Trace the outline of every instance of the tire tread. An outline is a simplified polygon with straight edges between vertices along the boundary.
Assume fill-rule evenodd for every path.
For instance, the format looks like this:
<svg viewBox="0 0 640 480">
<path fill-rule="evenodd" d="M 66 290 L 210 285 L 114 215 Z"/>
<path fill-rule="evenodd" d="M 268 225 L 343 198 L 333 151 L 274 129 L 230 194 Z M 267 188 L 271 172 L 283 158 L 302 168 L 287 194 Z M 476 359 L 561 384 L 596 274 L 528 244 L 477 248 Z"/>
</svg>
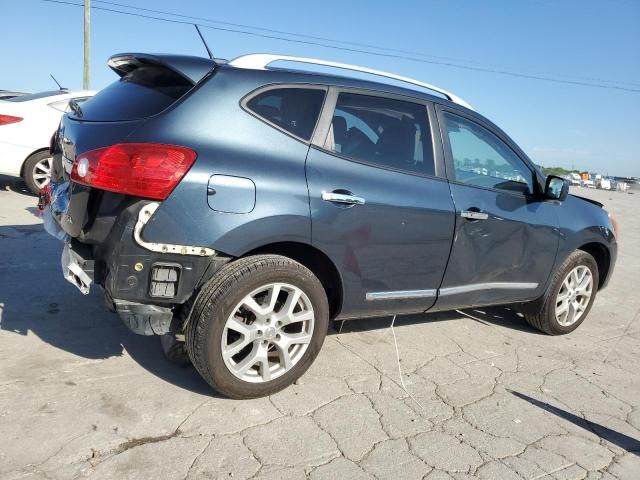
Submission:
<svg viewBox="0 0 640 480">
<path fill-rule="evenodd" d="M 557 335 L 569 333 L 579 326 L 588 314 L 595 299 L 598 281 L 598 275 L 597 264 L 591 255 L 584 251 L 580 250 L 575 250 L 566 259 L 553 275 L 548 288 L 543 297 L 524 306 L 523 315 L 528 324 L 534 328 L 549 335 Z M 555 308 L 553 304 L 556 296 L 556 291 L 570 269 L 581 263 L 588 263 L 594 276 L 594 290 L 587 309 L 580 320 L 573 325 L 568 330 L 562 329 L 556 324 L 555 317 Z"/>
<path fill-rule="evenodd" d="M 259 271 L 284 267 L 292 269 L 300 275 L 312 277 L 321 285 L 312 272 L 299 263 L 287 257 L 270 254 L 264 254 L 241 258 L 224 266 L 208 283 L 204 285 L 194 303 L 193 308 L 185 327 L 185 339 L 188 353 L 195 368 L 204 379 L 217 390 L 224 390 L 216 381 L 205 357 L 205 345 L 209 321 L 218 321 L 215 317 L 219 304 L 231 290 L 241 284 Z M 250 398 L 250 394 L 236 395 L 224 392 L 231 397 L 240 398 Z M 328 304 L 325 297 L 325 311 L 328 311 Z"/>
</svg>

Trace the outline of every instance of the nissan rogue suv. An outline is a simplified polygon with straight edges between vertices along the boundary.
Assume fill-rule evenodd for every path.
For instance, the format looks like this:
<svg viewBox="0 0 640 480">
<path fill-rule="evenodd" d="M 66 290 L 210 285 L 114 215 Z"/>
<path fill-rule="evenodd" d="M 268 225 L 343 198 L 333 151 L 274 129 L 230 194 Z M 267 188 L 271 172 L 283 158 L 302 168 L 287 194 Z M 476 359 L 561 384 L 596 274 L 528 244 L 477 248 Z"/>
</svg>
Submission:
<svg viewBox="0 0 640 480">
<path fill-rule="evenodd" d="M 121 78 L 64 116 L 52 142 L 53 168 L 50 201 L 44 212 L 47 229 L 65 242 L 62 256 L 64 276 L 86 295 L 95 284 L 103 289 L 107 303 L 135 333 L 175 338 L 167 352 L 184 350 L 199 373 L 214 388 L 233 399 L 268 395 L 290 385 L 311 365 L 322 345 L 331 320 L 509 304 L 536 328 L 553 335 L 571 332 L 585 320 L 597 294 L 608 282 L 616 259 L 616 225 L 599 203 L 569 195 L 567 180 L 545 175 L 505 133 L 455 95 L 432 85 L 386 72 L 320 60 L 272 55 L 247 55 L 228 62 L 188 56 L 128 53 L 112 56 L 108 65 Z M 292 64 L 312 64 L 375 76 L 380 82 L 290 68 Z M 388 79 L 403 83 L 407 88 L 389 84 Z M 272 66 L 285 60 L 287 69 Z"/>
</svg>

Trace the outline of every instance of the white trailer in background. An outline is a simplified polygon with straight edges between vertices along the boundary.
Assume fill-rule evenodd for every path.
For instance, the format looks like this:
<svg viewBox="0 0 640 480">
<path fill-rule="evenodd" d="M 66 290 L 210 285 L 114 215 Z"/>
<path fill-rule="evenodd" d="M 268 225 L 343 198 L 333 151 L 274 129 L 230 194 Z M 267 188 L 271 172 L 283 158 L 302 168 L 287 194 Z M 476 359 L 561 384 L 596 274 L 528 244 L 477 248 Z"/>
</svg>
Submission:
<svg viewBox="0 0 640 480">
<path fill-rule="evenodd" d="M 600 189 L 607 190 L 611 190 L 611 180 L 607 178 L 600 178 L 596 186 Z"/>
<path fill-rule="evenodd" d="M 569 174 L 569 179 L 571 183 L 571 185 L 580 186 L 582 185 L 581 178 L 579 174 L 573 172 Z"/>
<path fill-rule="evenodd" d="M 625 182 L 621 181 L 616 183 L 616 190 L 620 191 L 625 192 L 629 189 L 629 184 L 628 184 Z"/>
</svg>

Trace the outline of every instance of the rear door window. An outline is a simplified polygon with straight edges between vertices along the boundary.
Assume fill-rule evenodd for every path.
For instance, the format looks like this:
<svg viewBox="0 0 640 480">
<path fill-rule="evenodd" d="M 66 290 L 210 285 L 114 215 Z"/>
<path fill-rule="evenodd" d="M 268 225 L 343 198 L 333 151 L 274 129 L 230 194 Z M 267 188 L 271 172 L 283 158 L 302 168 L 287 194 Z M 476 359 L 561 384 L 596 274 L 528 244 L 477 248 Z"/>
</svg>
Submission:
<svg viewBox="0 0 640 480">
<path fill-rule="evenodd" d="M 427 111 L 424 105 L 411 102 L 382 97 L 340 92 L 338 98 L 325 148 L 336 153 L 349 158 L 378 166 L 420 174 L 433 175 L 435 171 L 432 145 L 428 122 Z"/>
<path fill-rule="evenodd" d="M 70 117 L 90 121 L 113 121 L 136 120 L 148 117 L 159 113 L 171 105 L 189 91 L 194 86 L 191 82 L 172 70 L 161 66 L 149 65 L 137 68 L 99 92 L 94 97 L 81 104 L 82 116 L 71 113 Z"/>
<path fill-rule="evenodd" d="M 324 102 L 325 90 L 320 88 L 302 88 L 285 87 L 266 90 L 252 97 L 245 103 L 245 107 L 254 114 L 268 123 L 306 141 L 310 140 Z"/>
</svg>

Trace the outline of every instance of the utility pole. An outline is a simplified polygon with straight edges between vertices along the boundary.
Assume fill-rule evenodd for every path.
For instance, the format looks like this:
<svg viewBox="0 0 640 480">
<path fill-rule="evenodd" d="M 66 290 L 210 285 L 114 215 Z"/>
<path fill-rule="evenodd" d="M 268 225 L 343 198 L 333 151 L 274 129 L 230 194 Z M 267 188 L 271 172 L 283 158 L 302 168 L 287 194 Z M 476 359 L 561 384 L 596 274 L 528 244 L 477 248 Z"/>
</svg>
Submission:
<svg viewBox="0 0 640 480">
<path fill-rule="evenodd" d="M 83 89 L 88 90 L 90 87 L 90 18 L 91 0 L 84 0 L 84 55 L 83 78 Z"/>
</svg>

